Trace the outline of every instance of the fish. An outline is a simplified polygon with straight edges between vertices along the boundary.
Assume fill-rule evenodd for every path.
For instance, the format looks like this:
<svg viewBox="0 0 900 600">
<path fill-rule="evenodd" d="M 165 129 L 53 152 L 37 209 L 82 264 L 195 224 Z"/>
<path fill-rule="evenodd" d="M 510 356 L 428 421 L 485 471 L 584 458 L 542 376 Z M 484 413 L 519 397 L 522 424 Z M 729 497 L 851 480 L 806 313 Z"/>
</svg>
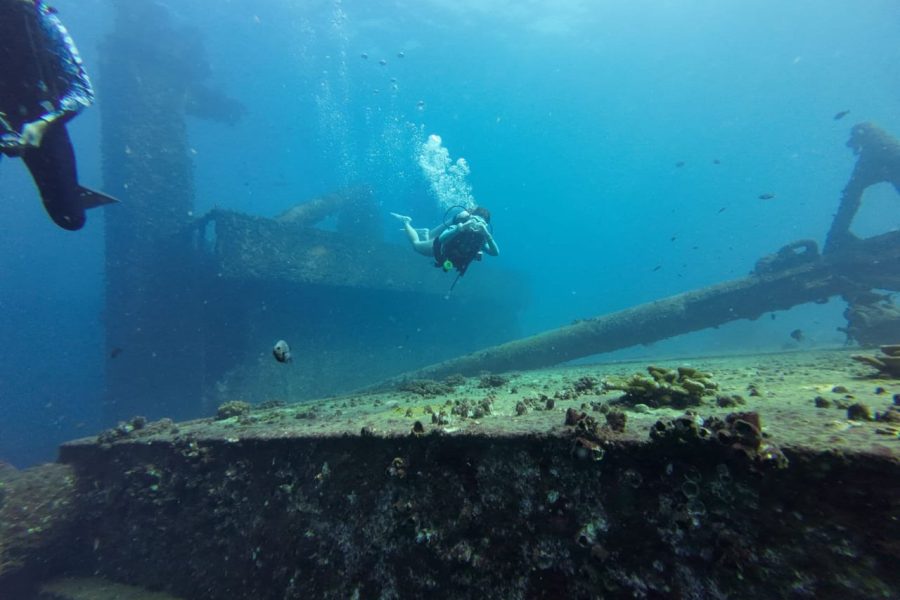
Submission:
<svg viewBox="0 0 900 600">
<path fill-rule="evenodd" d="M 799 329 L 795 329 L 789 334 L 791 338 L 799 342 L 803 341 L 804 337 L 803 331 Z"/>
<path fill-rule="evenodd" d="M 120 347 L 114 347 L 110 350 L 109 355 L 109 359 L 114 359 L 118 357 L 124 350 Z"/>
<path fill-rule="evenodd" d="M 712 160 L 713 164 L 720 165 L 718 164 L 722 164 L 721 163 L 720 159 L 717 158 Z"/>
<path fill-rule="evenodd" d="M 677 168 L 681 168 L 686 165 L 684 161 L 679 161 L 675 163 L 675 167 Z"/>
<path fill-rule="evenodd" d="M 842 110 L 835 114 L 833 118 L 834 121 L 840 120 L 848 114 L 850 113 L 850 110 Z"/>
<path fill-rule="evenodd" d="M 763 193 L 758 196 L 759 199 L 764 200 L 768 200 L 776 198 L 775 194 L 771 193 Z"/>
<path fill-rule="evenodd" d="M 290 347 L 288 343 L 284 340 L 279 340 L 274 344 L 272 352 L 274 357 L 278 362 L 283 363 L 291 362 L 292 358 Z"/>
</svg>

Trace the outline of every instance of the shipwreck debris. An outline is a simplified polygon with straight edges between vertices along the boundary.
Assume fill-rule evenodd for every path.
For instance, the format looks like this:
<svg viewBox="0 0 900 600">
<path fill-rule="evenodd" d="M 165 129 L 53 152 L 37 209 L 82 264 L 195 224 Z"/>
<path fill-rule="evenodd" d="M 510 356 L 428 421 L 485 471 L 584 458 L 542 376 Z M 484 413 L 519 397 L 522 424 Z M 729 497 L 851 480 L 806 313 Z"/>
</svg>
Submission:
<svg viewBox="0 0 900 600">
<path fill-rule="evenodd" d="M 872 367 L 878 370 L 880 374 L 895 378 L 900 378 L 900 344 L 893 344 L 880 346 L 881 355 L 877 356 L 861 355 L 851 355 L 852 359 Z"/>
<path fill-rule="evenodd" d="M 900 190 L 900 142 L 872 124 L 864 123 L 854 127 L 848 144 L 858 155 L 855 171 L 845 189 L 823 253 L 812 239 L 796 241 L 759 260 L 751 274 L 746 277 L 679 294 L 612 313 L 576 321 L 570 325 L 489 348 L 408 373 L 404 377 L 440 377 L 450 373 L 474 375 L 484 370 L 493 372 L 520 371 L 560 364 L 574 359 L 652 342 L 742 319 L 756 319 L 764 314 L 811 302 L 822 303 L 833 297 L 855 298 L 874 289 L 900 290 L 900 232 L 890 232 L 865 239 L 855 239 L 848 230 L 867 186 L 888 181 Z"/>
<path fill-rule="evenodd" d="M 848 342 L 855 342 L 864 347 L 871 346 L 877 346 L 889 343 L 900 338 L 900 309 L 894 303 L 890 295 L 867 291 L 844 296 L 848 306 L 843 315 L 847 322 L 846 328 L 839 328 L 846 334 Z"/>
<path fill-rule="evenodd" d="M 825 249 L 826 253 L 836 252 L 854 244 L 858 239 L 850 231 L 851 224 L 860 207 L 866 188 L 884 182 L 891 183 L 900 193 L 900 142 L 873 123 L 864 122 L 853 126 L 847 145 L 858 157 L 849 181 L 843 190 L 838 209 L 827 237 Z"/>
</svg>

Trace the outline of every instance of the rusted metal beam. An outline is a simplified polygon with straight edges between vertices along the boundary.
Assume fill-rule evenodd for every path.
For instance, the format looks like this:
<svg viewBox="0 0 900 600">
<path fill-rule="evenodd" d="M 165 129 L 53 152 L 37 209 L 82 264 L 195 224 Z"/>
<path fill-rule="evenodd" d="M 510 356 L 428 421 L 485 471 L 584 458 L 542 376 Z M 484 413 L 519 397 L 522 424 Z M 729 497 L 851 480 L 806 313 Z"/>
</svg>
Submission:
<svg viewBox="0 0 900 600">
<path fill-rule="evenodd" d="M 404 375 L 400 378 L 438 378 L 453 374 L 473 375 L 483 371 L 496 372 L 542 368 L 582 357 L 653 342 L 690 332 L 717 326 L 739 319 L 755 319 L 767 312 L 787 309 L 807 302 L 825 302 L 831 297 L 871 288 L 900 289 L 900 231 L 859 242 L 854 252 L 822 256 L 817 254 L 807 257 L 801 265 L 782 270 L 763 270 L 742 278 L 684 293 L 598 317 L 582 320 L 570 325 L 437 364 Z"/>
</svg>

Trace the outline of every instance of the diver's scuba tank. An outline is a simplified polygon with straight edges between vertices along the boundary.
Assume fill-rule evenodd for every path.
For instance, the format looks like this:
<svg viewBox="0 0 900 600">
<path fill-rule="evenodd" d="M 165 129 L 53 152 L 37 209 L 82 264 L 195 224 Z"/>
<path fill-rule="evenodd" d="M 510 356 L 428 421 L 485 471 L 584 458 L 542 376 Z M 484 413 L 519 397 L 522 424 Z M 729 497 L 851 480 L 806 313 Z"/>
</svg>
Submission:
<svg viewBox="0 0 900 600">
<path fill-rule="evenodd" d="M 443 222 L 445 226 L 449 226 L 456 223 L 456 217 L 462 212 L 466 212 L 468 211 L 467 207 L 461 204 L 459 204 L 448 207 L 444 215 Z M 451 216 L 451 211 L 455 210 L 455 211 Z"/>
</svg>

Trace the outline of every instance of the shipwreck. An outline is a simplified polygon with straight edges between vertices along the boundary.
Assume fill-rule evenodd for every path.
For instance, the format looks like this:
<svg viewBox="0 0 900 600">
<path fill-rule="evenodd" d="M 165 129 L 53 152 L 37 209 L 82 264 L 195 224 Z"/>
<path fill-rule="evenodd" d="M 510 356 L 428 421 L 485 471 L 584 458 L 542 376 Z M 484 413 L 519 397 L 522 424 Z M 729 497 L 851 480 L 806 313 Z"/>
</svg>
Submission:
<svg viewBox="0 0 900 600">
<path fill-rule="evenodd" d="M 555 368 L 566 361 L 838 296 L 848 300 L 847 334 L 864 345 L 897 342 L 897 312 L 886 292 L 900 290 L 900 232 L 857 240 L 849 228 L 869 185 L 900 182 L 900 143 L 872 123 L 854 125 L 848 144 L 858 157 L 823 252 L 814 241 L 798 241 L 760 260 L 748 276 L 518 340 L 517 314 L 529 294 L 518 274 L 494 269 L 489 293 L 474 268 L 447 302 L 447 278 L 404 248 L 385 245 L 369 220 L 352 217 L 373 209 L 372 191 L 360 186 L 304 202 L 274 219 L 219 210 L 193 219 L 191 171 L 184 123 L 170 118 L 207 105 L 189 99 L 212 94 L 179 59 L 158 4 L 139 1 L 121 3 L 102 78 L 149 118 L 125 129 L 115 107 L 104 107 L 104 156 L 107 186 L 130 209 L 109 214 L 107 225 L 107 344 L 117 357 L 108 361 L 106 414 L 113 428 L 63 445 L 58 463 L 20 471 L 0 462 L 0 597 L 70 599 L 102 597 L 181 598 L 523 598 L 742 597 L 897 598 L 900 549 L 900 383 L 888 373 L 873 372 L 842 350 L 649 365 L 595 365 Z M 268 353 L 288 329 L 315 379 L 287 377 Z M 241 107 L 221 101 L 207 119 L 238 119 Z M 477 338 L 461 332 L 461 322 L 485 324 Z M 337 220 L 333 229 L 315 227 L 325 215 Z"/>
</svg>

